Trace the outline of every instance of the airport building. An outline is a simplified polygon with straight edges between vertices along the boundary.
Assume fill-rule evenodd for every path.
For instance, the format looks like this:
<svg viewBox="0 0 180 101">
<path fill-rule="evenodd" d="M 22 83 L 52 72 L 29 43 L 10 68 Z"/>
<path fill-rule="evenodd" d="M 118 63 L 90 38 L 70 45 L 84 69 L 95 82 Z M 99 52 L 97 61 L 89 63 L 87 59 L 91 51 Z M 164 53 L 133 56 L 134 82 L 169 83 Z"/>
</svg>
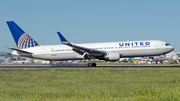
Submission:
<svg viewBox="0 0 180 101">
<path fill-rule="evenodd" d="M 13 55 L 10 53 L 6 53 L 8 52 L 1 51 L 0 53 L 0 57 L 4 56 L 8 56 L 8 57 Z"/>
<path fill-rule="evenodd" d="M 165 58 L 173 60 L 180 60 L 180 52 L 172 52 L 168 53 L 161 57 L 162 56 L 156 56 L 153 58 Z"/>
</svg>

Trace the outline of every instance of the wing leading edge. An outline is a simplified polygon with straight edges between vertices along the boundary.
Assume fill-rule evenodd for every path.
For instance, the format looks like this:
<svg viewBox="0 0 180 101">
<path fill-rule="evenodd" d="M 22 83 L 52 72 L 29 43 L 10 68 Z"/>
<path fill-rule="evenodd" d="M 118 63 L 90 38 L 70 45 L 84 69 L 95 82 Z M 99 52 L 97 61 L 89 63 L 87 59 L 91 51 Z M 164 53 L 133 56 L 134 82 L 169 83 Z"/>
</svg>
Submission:
<svg viewBox="0 0 180 101">
<path fill-rule="evenodd" d="M 59 32 L 57 32 L 59 36 L 62 43 L 73 48 L 73 52 L 74 51 L 79 54 L 82 55 L 90 56 L 97 57 L 103 56 L 107 54 L 105 51 L 102 51 L 93 49 L 80 46 L 72 44 L 65 39 L 63 35 Z"/>
</svg>

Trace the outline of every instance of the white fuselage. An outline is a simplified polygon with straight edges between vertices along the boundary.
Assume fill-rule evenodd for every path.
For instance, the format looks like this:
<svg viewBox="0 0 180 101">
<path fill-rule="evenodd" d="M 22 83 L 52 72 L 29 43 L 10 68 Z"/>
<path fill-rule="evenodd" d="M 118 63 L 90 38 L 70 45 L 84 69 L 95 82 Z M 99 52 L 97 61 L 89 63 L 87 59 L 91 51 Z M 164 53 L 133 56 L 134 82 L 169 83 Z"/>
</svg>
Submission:
<svg viewBox="0 0 180 101">
<path fill-rule="evenodd" d="M 119 52 L 121 58 L 128 57 L 138 57 L 149 56 L 153 56 L 162 55 L 172 51 L 174 48 L 167 43 L 162 41 L 154 40 L 148 40 L 144 41 L 135 41 L 117 42 L 113 42 L 95 43 L 78 44 L 74 44 L 83 47 L 104 51 L 108 53 L 109 52 Z M 79 60 L 83 59 L 83 55 L 80 55 L 72 50 L 72 47 L 71 47 L 64 45 L 49 45 L 45 46 L 40 46 L 24 49 L 23 50 L 34 54 L 30 55 L 29 55 L 18 53 L 15 51 L 12 53 L 15 55 L 25 56 L 28 57 L 41 59 L 48 60 L 59 60 L 57 61 L 64 60 Z"/>
</svg>

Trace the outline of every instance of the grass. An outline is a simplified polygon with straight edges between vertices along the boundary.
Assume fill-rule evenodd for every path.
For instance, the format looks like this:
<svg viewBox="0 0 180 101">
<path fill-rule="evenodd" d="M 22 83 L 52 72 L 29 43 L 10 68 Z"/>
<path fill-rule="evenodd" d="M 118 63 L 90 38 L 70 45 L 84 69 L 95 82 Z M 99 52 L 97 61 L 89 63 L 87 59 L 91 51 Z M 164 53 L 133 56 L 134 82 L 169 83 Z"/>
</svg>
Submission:
<svg viewBox="0 0 180 101">
<path fill-rule="evenodd" d="M 118 100 L 135 101 L 145 100 L 150 101 L 159 100 L 180 101 L 180 68 L 140 68 L 136 69 L 130 68 L 127 69 L 123 68 L 118 68 L 114 69 L 110 68 L 97 68 L 75 69 L 69 69 L 67 68 L 57 69 L 10 69 L 2 68 L 4 69 L 0 69 L 0 100 L 3 101 L 53 101 L 98 101 L 120 101 Z"/>
</svg>

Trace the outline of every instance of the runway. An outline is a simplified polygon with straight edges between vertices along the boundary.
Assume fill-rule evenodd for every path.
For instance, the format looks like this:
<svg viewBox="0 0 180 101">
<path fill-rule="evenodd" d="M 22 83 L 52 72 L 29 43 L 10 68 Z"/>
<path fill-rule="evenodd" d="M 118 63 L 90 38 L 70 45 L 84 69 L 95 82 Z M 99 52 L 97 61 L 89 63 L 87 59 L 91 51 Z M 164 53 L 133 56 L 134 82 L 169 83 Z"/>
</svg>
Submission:
<svg viewBox="0 0 180 101">
<path fill-rule="evenodd" d="M 180 65 L 171 65 L 173 64 L 169 65 L 162 65 L 164 64 L 156 65 L 129 65 L 131 64 L 121 65 L 122 64 L 118 65 L 100 65 L 96 67 L 89 67 L 85 64 L 54 64 L 38 65 L 33 64 L 23 65 L 19 65 L 15 64 L 13 65 L 0 65 L 0 68 L 50 68 L 48 69 L 53 68 L 75 68 L 73 69 L 80 68 L 180 68 Z"/>
</svg>

